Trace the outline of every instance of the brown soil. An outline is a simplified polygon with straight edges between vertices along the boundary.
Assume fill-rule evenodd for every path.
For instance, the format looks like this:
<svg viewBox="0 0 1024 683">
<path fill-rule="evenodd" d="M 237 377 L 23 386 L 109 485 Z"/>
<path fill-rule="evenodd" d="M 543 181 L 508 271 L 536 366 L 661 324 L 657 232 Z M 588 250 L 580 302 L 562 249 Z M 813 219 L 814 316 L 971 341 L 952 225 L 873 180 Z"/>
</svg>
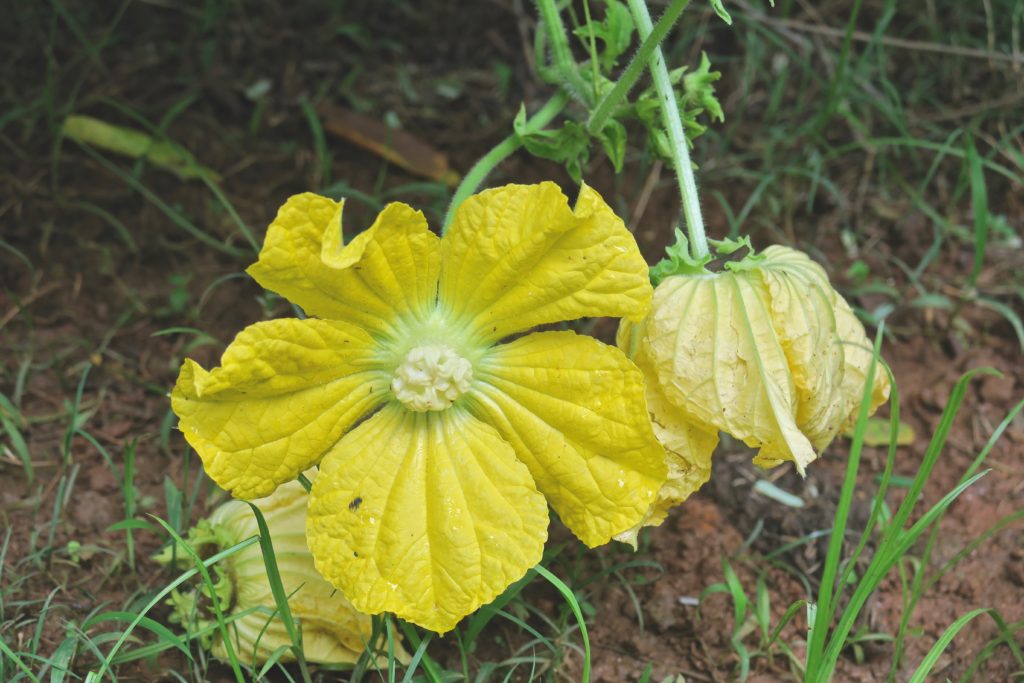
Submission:
<svg viewBox="0 0 1024 683">
<path fill-rule="evenodd" d="M 102 51 L 91 61 L 67 25 L 40 15 L 20 18 L 2 42 L 5 86 L 21 88 L 21 106 L 55 94 L 56 104 L 0 127 L 2 242 L 27 257 L 0 247 L 0 393 L 18 403 L 36 479 L 30 484 L 9 440 L 0 441 L 0 518 L 8 538 L 3 564 L 0 636 L 18 652 L 26 649 L 47 596 L 54 591 L 37 652 L 49 657 L 72 624 L 126 605 L 166 584 L 170 577 L 148 558 L 165 541 L 162 535 L 136 530 L 137 570 L 128 567 L 122 533 L 105 530 L 124 517 L 121 483 L 96 444 L 67 430 L 79 386 L 81 426 L 121 470 L 125 448 L 136 447 L 138 515 L 168 516 L 164 482 L 191 486 L 198 472 L 173 428 L 166 394 L 186 353 L 209 367 L 232 335 L 251 322 L 287 311 L 241 273 L 249 258 L 223 255 L 178 228 L 163 211 L 68 141 L 54 148 L 53 126 L 71 109 L 131 125 L 133 120 L 109 104 L 115 100 L 155 122 L 182 103 L 169 134 L 224 176 L 224 193 L 258 236 L 286 195 L 340 179 L 360 192 L 397 189 L 400 199 L 424 208 L 436 226 L 445 200 L 412 176 L 349 144 L 328 138 L 330 179 L 325 178 L 301 104 L 303 98 L 396 115 L 406 130 L 438 147 L 461 172 L 503 136 L 520 101 L 537 103 L 546 93 L 532 73 L 529 3 L 460 3 L 451 1 L 386 9 L 374 2 L 325 18 L 319 5 L 258 4 L 242 11 L 225 6 L 204 29 L 200 10 L 134 2 L 121 14 L 86 3 L 67 4 Z M 573 568 L 583 580 L 629 558 L 659 565 L 627 568 L 588 584 L 582 593 L 596 613 L 590 622 L 595 681 L 636 681 L 650 663 L 654 682 L 679 673 L 688 681 L 734 681 L 733 606 L 726 594 L 709 595 L 698 611 L 693 602 L 710 586 L 723 580 L 722 559 L 729 558 L 750 598 L 759 575 L 770 589 L 773 621 L 818 583 L 826 540 L 822 538 L 766 561 L 763 557 L 788 542 L 830 526 L 845 469 L 847 442 L 839 441 L 803 480 L 782 470 L 774 483 L 808 501 L 800 511 L 770 502 L 750 489 L 757 475 L 742 447 L 723 445 L 717 456 L 713 482 L 649 535 L 639 556 L 609 547 L 587 555 L 558 528 L 552 535 L 568 544 L 553 569 Z M 924 498 L 931 504 L 952 487 L 1024 391 L 1020 346 L 1006 318 L 966 300 L 955 316 L 937 309 L 897 306 L 883 351 L 901 390 L 903 419 L 915 429 L 917 439 L 897 452 L 896 474 L 913 476 L 955 381 L 967 370 L 988 365 L 1004 375 L 973 380 Z M 897 261 L 915 264 L 931 238 L 931 225 L 912 207 L 892 204 L 881 194 L 855 208 L 863 253 L 844 249 L 839 237 L 851 208 L 790 198 L 796 208 L 776 230 L 756 229 L 755 242 L 785 241 L 807 249 L 829 267 L 840 286 L 854 257 L 867 261 L 873 277 L 910 297 L 913 291 Z M 1017 522 L 995 535 L 939 580 L 916 609 L 907 656 L 910 671 L 953 619 L 976 607 L 996 607 L 1008 623 L 1024 619 L 1024 529 Z M 933 557 L 937 567 L 1006 515 L 1024 508 L 1024 419 L 1015 419 L 985 462 L 991 472 L 949 509 Z M 652 166 L 635 160 L 618 180 L 600 157 L 585 175 L 624 215 L 643 214 L 636 235 L 653 263 L 677 208 L 672 181 L 665 172 L 643 207 L 637 205 Z M 244 251 L 247 245 L 230 217 L 202 185 L 147 167 L 137 176 L 161 201 L 225 244 Z M 759 145 L 756 132 L 737 134 L 727 155 L 705 142 L 705 182 L 741 207 L 756 181 L 729 181 L 721 169 Z M 977 290 L 1012 304 L 1024 262 L 1020 249 L 990 249 Z M 984 617 L 964 628 L 934 673 L 955 681 L 998 632 Z M 899 577 L 893 574 L 869 603 L 860 622 L 869 632 L 894 633 L 903 609 Z M 970 245 L 949 239 L 926 274 L 955 299 L 972 260 Z M 879 641 L 843 657 L 836 680 L 884 680 L 892 647 Z M 520 156 L 503 167 L 490 182 L 568 179 L 554 165 Z M 882 448 L 867 448 L 852 523 L 858 532 L 886 457 Z M 124 668 L 121 680 L 172 680 L 165 671 L 186 669 L 185 659 L 167 654 L 153 662 Z M 875 181 L 863 155 L 856 155 L 833 178 L 851 198 Z M 1004 646 L 981 666 L 976 681 L 1009 681 L 1018 667 Z M 788 662 L 779 654 L 754 659 L 751 681 L 787 680 Z M 990 191 L 993 213 L 1020 218 L 1020 189 L 995 185 Z M 725 64 L 743 48 L 717 30 L 702 45 Z M 730 116 L 729 103 L 741 100 L 739 69 L 727 67 L 719 92 Z M 273 85 L 257 121 L 245 89 L 264 78 Z M 725 234 L 729 224 L 716 203 L 706 200 L 710 233 Z M 368 226 L 374 210 L 355 201 L 345 217 L 350 226 Z M 190 515 L 193 520 L 219 498 L 204 482 Z M 559 609 L 550 588 L 534 585 L 527 592 L 536 605 Z M 783 633 L 782 641 L 797 644 L 806 625 L 801 613 Z M 867 291 L 853 300 L 870 310 L 882 300 Z M 196 336 L 180 327 L 198 328 L 215 339 L 195 347 Z M 572 678 L 580 669 L 572 654 L 559 671 Z M 442 644 L 434 655 L 443 660 L 456 655 Z M 896 507 L 903 489 L 893 489 L 887 499 Z M 780 180 L 780 197 L 796 191 Z"/>
</svg>

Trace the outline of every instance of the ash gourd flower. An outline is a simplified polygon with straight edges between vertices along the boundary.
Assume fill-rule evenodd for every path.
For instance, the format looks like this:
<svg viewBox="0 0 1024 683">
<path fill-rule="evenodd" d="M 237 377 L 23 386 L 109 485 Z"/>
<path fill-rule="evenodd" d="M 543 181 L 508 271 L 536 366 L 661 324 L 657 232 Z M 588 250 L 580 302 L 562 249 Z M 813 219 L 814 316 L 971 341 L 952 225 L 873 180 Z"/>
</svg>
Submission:
<svg viewBox="0 0 1024 683">
<path fill-rule="evenodd" d="M 802 252 L 776 244 L 755 255 L 748 240 L 717 242 L 719 255 L 726 256 L 743 247 L 750 251 L 743 259 L 725 263 L 723 271 L 714 273 L 689 258 L 686 237 L 677 232 L 677 244 L 668 250 L 670 257 L 651 270 L 658 281 L 649 315 L 639 324 L 623 320 L 617 342 L 642 370 L 647 381 L 647 401 L 656 434 L 668 453 L 669 478 L 642 524 L 616 538 L 635 545 L 639 526 L 660 524 L 671 507 L 682 502 L 709 479 L 712 453 L 722 431 L 759 450 L 753 462 L 767 468 L 792 460 L 800 474 L 837 435 L 855 422 L 873 353 L 863 327 L 841 295 L 833 289 L 823 268 Z M 875 376 L 869 405 L 872 412 L 889 397 L 889 376 L 880 369 Z"/>
<path fill-rule="evenodd" d="M 446 238 L 437 238 L 419 212 L 399 202 L 387 205 L 370 228 L 344 245 L 341 226 L 342 204 L 310 193 L 289 198 L 270 227 L 258 261 L 247 270 L 259 283 L 302 307 L 312 318 L 259 322 L 242 331 L 223 353 L 221 366 L 209 371 L 186 359 L 171 397 L 182 430 L 215 481 L 241 499 L 264 496 L 316 463 L 321 468 L 311 492 L 307 532 L 317 569 L 362 612 L 389 611 L 439 633 L 449 631 L 460 618 L 493 599 L 540 560 L 548 523 L 548 504 L 583 542 L 594 547 L 641 523 L 666 477 L 665 456 L 647 416 L 643 375 L 618 349 L 569 331 L 540 331 L 497 343 L 536 326 L 589 316 L 645 317 L 652 293 L 645 263 L 631 234 L 595 191 L 583 185 L 574 210 L 555 184 L 513 185 L 481 192 L 460 205 Z"/>
<path fill-rule="evenodd" d="M 278 567 L 291 612 L 302 632 L 303 653 L 307 661 L 325 664 L 353 664 L 369 645 L 373 633 L 370 616 L 358 613 L 345 598 L 317 573 L 306 543 L 306 492 L 296 480 L 280 486 L 272 495 L 252 502 L 261 510 L 271 533 Z M 252 544 L 226 557 L 213 566 L 218 578 L 214 588 L 226 614 L 232 618 L 227 625 L 234 652 L 242 663 L 260 665 L 279 654 L 282 662 L 295 659 L 290 647 L 281 654 L 277 650 L 292 643 L 284 623 L 279 617 L 259 544 Z M 240 501 L 227 501 L 189 531 L 188 542 L 199 551 L 210 545 L 220 552 L 260 533 L 255 516 L 248 506 Z M 213 616 L 204 612 L 198 591 L 183 593 L 174 590 L 169 601 L 173 609 L 171 621 L 201 628 L 215 624 Z M 218 659 L 228 661 L 228 654 L 219 628 L 213 628 L 203 644 Z M 154 558 L 159 562 L 169 564 L 174 556 L 170 547 Z M 185 551 L 180 548 L 176 554 L 177 562 L 183 566 L 191 564 Z M 399 659 L 408 659 L 405 651 L 398 645 Z M 316 477 L 316 470 L 308 470 L 307 477 Z"/>
</svg>

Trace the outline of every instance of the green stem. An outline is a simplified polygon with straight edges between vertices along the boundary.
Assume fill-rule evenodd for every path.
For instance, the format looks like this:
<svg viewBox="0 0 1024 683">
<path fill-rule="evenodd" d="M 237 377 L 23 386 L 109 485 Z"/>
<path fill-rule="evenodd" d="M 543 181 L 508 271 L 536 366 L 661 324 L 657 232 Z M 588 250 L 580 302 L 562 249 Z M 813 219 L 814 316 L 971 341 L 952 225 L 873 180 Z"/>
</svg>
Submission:
<svg viewBox="0 0 1024 683">
<path fill-rule="evenodd" d="M 689 0 L 674 0 L 653 28 L 650 34 L 641 44 L 634 57 L 613 87 L 598 103 L 590 115 L 586 125 L 588 131 L 593 135 L 601 132 L 610 116 L 636 83 L 647 67 L 652 54 L 669 32 L 689 4 Z"/>
<path fill-rule="evenodd" d="M 447 233 L 457 208 L 463 201 L 474 193 L 494 168 L 522 146 L 521 138 L 515 133 L 506 138 L 476 162 L 460 183 L 454 194 L 445 217 L 442 234 Z M 568 95 L 560 89 L 545 105 L 526 122 L 527 133 L 540 130 L 553 120 L 568 103 Z"/>
<path fill-rule="evenodd" d="M 596 39 L 590 11 L 589 0 L 584 0 L 583 5 L 586 24 L 588 31 L 590 57 L 592 73 L 592 86 L 591 90 L 593 101 L 597 101 L 600 75 L 600 68 L 596 45 Z"/>
<path fill-rule="evenodd" d="M 660 46 L 653 48 L 649 66 L 660 101 L 664 124 L 669 136 L 692 256 L 699 261 L 709 255 L 709 250 L 698 198 L 696 182 L 689 156 L 688 143 L 684 133 L 678 105 Z M 645 0 L 627 0 L 641 39 L 646 41 L 653 31 L 652 22 Z"/>
<path fill-rule="evenodd" d="M 569 89 L 573 95 L 579 98 L 589 105 L 593 103 L 584 81 L 579 72 L 578 66 L 572 56 L 565 27 L 563 23 L 555 0 L 537 0 L 538 11 L 549 38 L 552 56 L 560 84 Z"/>
</svg>

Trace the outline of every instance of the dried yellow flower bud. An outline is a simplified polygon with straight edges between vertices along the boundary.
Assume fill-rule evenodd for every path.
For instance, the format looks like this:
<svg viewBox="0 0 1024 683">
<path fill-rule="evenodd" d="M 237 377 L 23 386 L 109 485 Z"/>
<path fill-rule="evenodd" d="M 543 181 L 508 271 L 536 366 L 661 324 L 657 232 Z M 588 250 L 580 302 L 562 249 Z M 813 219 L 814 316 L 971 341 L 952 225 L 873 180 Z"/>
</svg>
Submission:
<svg viewBox="0 0 1024 683">
<path fill-rule="evenodd" d="M 871 346 L 861 325 L 843 298 L 831 286 L 824 270 L 800 251 L 774 245 L 758 255 L 728 264 L 728 270 L 667 276 L 655 290 L 651 311 L 644 323 L 620 327 L 619 344 L 634 360 L 646 376 L 648 406 L 657 435 L 669 451 L 670 476 L 646 524 L 658 523 L 669 506 L 680 502 L 707 480 L 717 432 L 723 431 L 759 450 L 754 462 L 767 468 L 789 459 L 801 473 L 837 434 L 855 421 L 872 355 Z M 872 411 L 889 397 L 887 373 L 877 372 L 871 396 Z"/>
<path fill-rule="evenodd" d="M 298 481 L 281 485 L 271 496 L 253 501 L 263 513 L 272 537 L 276 559 L 291 612 L 302 631 L 303 652 L 307 661 L 331 664 L 354 663 L 368 645 L 372 630 L 371 617 L 357 612 L 345 598 L 316 571 L 306 540 L 306 512 L 308 496 Z M 252 544 L 229 556 L 214 566 L 219 579 L 216 590 L 229 621 L 228 628 L 236 656 L 245 664 L 262 664 L 283 645 L 290 646 L 291 640 L 276 608 L 259 544 Z M 190 544 L 197 548 L 210 545 L 223 550 L 259 533 L 255 517 L 248 505 L 240 501 L 228 501 L 190 531 Z M 172 595 L 173 620 L 202 628 L 214 622 L 196 603 L 198 593 Z M 219 630 L 215 628 L 205 644 L 216 658 L 227 660 L 227 651 Z M 290 662 L 295 657 L 288 649 L 279 659 Z M 169 560 L 169 552 L 157 560 Z M 179 562 L 186 555 L 179 551 Z M 306 473 L 315 477 L 315 469 Z"/>
</svg>

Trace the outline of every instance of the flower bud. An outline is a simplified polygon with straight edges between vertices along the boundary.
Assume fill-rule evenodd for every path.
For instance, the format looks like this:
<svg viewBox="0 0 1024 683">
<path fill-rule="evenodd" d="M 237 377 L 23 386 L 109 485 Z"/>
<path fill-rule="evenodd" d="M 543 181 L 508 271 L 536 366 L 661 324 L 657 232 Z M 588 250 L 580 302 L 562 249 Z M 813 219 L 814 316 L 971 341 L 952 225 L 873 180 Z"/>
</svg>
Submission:
<svg viewBox="0 0 1024 683">
<path fill-rule="evenodd" d="M 656 288 L 649 317 L 638 325 L 622 324 L 617 342 L 646 375 L 648 408 L 658 437 L 669 452 L 670 476 L 646 524 L 658 524 L 669 507 L 682 501 L 709 478 L 711 456 L 720 430 L 759 450 L 753 462 L 765 467 L 792 460 L 800 473 L 836 436 L 855 421 L 872 357 L 871 345 L 863 328 L 844 299 L 831 286 L 825 271 L 802 252 L 774 245 L 758 255 L 727 263 L 725 271 L 667 275 Z M 888 375 L 879 368 L 871 393 L 871 412 L 889 397 Z"/>
<path fill-rule="evenodd" d="M 317 573 L 306 543 L 306 523 L 307 493 L 297 481 L 279 487 L 271 496 L 253 501 L 261 511 L 269 528 L 279 572 L 292 616 L 301 629 L 303 650 L 306 661 L 329 664 L 354 663 L 370 643 L 372 629 L 370 617 L 357 612 L 344 597 Z M 226 617 L 234 651 L 241 663 L 261 665 L 283 645 L 290 646 L 292 642 L 283 622 L 278 615 L 260 546 L 257 542 L 233 553 L 213 566 L 218 578 L 215 589 Z M 190 531 L 188 541 L 198 552 L 213 545 L 214 553 L 260 533 L 255 516 L 246 503 L 233 500 L 222 505 Z M 207 601 L 197 592 L 185 595 L 175 592 L 169 602 L 174 609 L 170 620 L 203 628 L 215 623 Z M 219 629 L 214 629 L 204 644 L 217 659 L 228 660 L 227 652 Z M 170 560 L 169 549 L 156 558 L 164 563 Z M 289 648 L 281 657 L 281 661 L 295 660 Z M 179 549 L 178 562 L 187 561 L 187 556 Z M 313 469 L 307 475 L 316 475 Z"/>
</svg>

